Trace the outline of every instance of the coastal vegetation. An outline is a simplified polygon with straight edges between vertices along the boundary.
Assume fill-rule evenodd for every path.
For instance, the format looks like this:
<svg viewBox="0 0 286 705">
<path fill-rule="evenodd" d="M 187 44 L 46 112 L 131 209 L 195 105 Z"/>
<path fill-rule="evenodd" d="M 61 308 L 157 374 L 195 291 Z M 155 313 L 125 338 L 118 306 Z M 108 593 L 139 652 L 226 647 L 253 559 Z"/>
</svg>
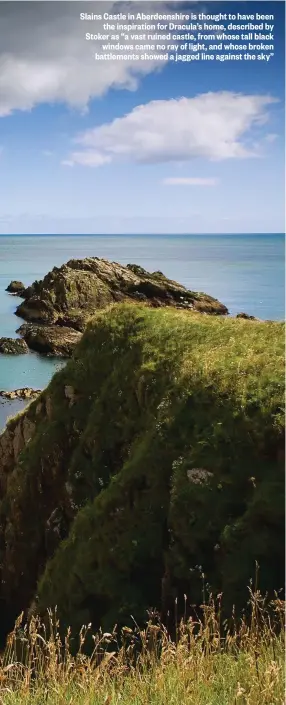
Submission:
<svg viewBox="0 0 286 705">
<path fill-rule="evenodd" d="M 214 593 L 224 592 L 224 612 L 228 615 L 234 603 L 240 610 L 248 599 L 246 586 L 255 573 L 255 560 L 260 564 L 260 590 L 271 594 L 283 586 L 284 574 L 283 528 L 284 512 L 283 415 L 284 324 L 205 316 L 195 312 L 124 303 L 111 306 L 93 317 L 67 366 L 56 374 L 49 385 L 18 419 L 11 420 L 0 438 L 0 474 L 1 488 L 0 523 L 1 595 L 6 620 L 12 622 L 22 609 L 41 614 L 57 605 L 63 630 L 70 625 L 76 632 L 85 622 L 109 631 L 116 624 L 130 624 L 131 615 L 141 623 L 149 607 L 157 607 L 163 617 L 172 610 L 176 598 L 179 614 L 183 609 L 182 595 L 188 595 L 192 605 L 201 602 L 201 571 Z"/>
<path fill-rule="evenodd" d="M 123 628 L 119 634 L 116 627 L 109 633 L 99 632 L 92 636 L 92 653 L 87 657 L 84 651 L 85 641 L 90 635 L 90 627 L 83 627 L 80 633 L 76 655 L 71 652 L 71 637 L 68 631 L 63 641 L 60 637 L 57 615 L 50 612 L 47 627 L 34 618 L 24 629 L 20 618 L 9 637 L 7 647 L 0 664 L 0 695 L 2 705 L 43 705 L 151 705 L 256 705 L 284 705 L 284 616 L 283 603 L 277 598 L 268 606 L 258 591 L 249 591 L 250 620 L 237 620 L 233 617 L 228 627 L 224 627 L 221 617 L 221 595 L 217 601 L 210 598 L 208 603 L 201 607 L 201 617 L 184 618 L 178 623 L 173 637 L 155 614 L 150 614 L 147 623 L 140 628 L 135 624 L 130 628 Z"/>
<path fill-rule="evenodd" d="M 23 300 L 17 312 L 27 320 L 18 331 L 29 347 L 44 353 L 71 357 L 44 390 L 21 389 L 0 393 L 3 399 L 21 398 L 31 403 L 8 423 L 0 438 L 0 602 L 2 654 L 0 662 L 0 700 L 4 705 L 50 703 L 58 705 L 180 704 L 201 705 L 283 705 L 283 604 L 279 598 L 284 578 L 284 324 L 257 320 L 243 312 L 232 319 L 223 305 L 211 297 L 187 290 L 158 272 L 151 274 L 133 264 L 126 267 L 93 258 L 67 263 L 21 293 Z M 6 353 L 11 340 L 4 340 Z"/>
<path fill-rule="evenodd" d="M 60 267 L 56 267 L 40 281 L 36 281 L 26 288 L 19 282 L 12 281 L 7 288 L 8 292 L 15 293 L 15 289 L 23 300 L 17 307 L 15 313 L 26 321 L 16 330 L 22 339 L 5 339 L 2 346 L 0 341 L 0 351 L 7 354 L 16 353 L 22 343 L 21 352 L 26 352 L 30 349 L 45 355 L 61 357 L 70 357 L 80 338 L 90 318 L 99 310 L 113 303 L 137 301 L 153 307 L 173 307 L 185 310 L 194 310 L 215 315 L 227 315 L 228 311 L 224 304 L 204 293 L 190 291 L 180 284 L 167 278 L 159 271 L 151 273 L 139 266 L 130 264 L 126 266 L 94 257 L 81 260 L 71 260 Z"/>
</svg>

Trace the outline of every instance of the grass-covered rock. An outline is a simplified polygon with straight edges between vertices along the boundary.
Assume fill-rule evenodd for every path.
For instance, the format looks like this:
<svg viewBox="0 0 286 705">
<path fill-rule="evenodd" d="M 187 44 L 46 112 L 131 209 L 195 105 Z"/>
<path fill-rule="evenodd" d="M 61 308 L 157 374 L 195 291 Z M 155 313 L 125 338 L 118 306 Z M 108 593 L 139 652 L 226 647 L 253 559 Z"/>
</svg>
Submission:
<svg viewBox="0 0 286 705">
<path fill-rule="evenodd" d="M 227 308 L 217 300 L 204 293 L 190 291 L 180 284 L 165 277 L 162 272 L 148 272 L 140 266 L 131 264 L 124 266 L 117 263 L 95 257 L 78 260 L 71 260 L 60 267 L 56 267 L 40 281 L 35 281 L 24 293 L 24 300 L 17 308 L 16 313 L 27 321 L 34 322 L 66 325 L 74 328 L 79 331 L 83 331 L 89 317 L 108 305 L 120 301 L 140 301 L 155 307 L 168 306 L 174 306 L 181 309 L 195 310 L 216 315 L 224 315 L 228 313 Z"/>
<path fill-rule="evenodd" d="M 284 563 L 283 538 L 284 491 L 283 442 L 284 324 L 212 317 L 168 308 L 150 308 L 136 304 L 120 304 L 98 314 L 89 325 L 71 359 L 24 414 L 10 422 L 0 441 L 0 536 L 1 596 L 5 610 L 15 616 L 25 606 L 42 611 L 57 604 L 62 623 L 79 627 L 90 622 L 107 628 L 132 616 L 139 621 L 145 618 L 147 607 L 157 607 L 164 614 L 186 593 L 191 603 L 201 603 L 202 582 L 225 594 L 225 603 L 241 605 L 247 600 L 246 584 L 255 573 L 255 561 L 260 564 L 259 583 L 262 591 L 278 589 L 283 585 Z"/>
</svg>

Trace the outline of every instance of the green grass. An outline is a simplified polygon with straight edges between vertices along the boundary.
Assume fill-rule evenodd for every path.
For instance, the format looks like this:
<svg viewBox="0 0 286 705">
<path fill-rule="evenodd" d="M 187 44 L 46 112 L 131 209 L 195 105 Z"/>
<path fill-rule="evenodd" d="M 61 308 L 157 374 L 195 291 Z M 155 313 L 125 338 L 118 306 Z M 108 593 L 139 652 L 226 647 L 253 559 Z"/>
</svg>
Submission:
<svg viewBox="0 0 286 705">
<path fill-rule="evenodd" d="M 264 594 L 280 588 L 284 581 L 284 466 L 282 456 L 284 444 L 284 324 L 220 318 L 170 309 L 156 309 L 126 304 L 113 306 L 93 319 L 67 366 L 55 375 L 50 385 L 26 412 L 36 424 L 35 433 L 12 470 L 4 470 L 8 488 L 1 502 L 0 537 L 3 599 L 18 612 L 37 598 L 35 607 L 43 613 L 57 604 L 63 628 L 70 624 L 76 632 L 82 624 L 92 622 L 94 629 L 110 630 L 115 622 L 131 626 L 130 613 L 142 625 L 148 608 L 155 605 L 164 613 L 171 609 L 177 595 L 179 614 L 185 608 L 178 596 L 188 594 L 193 604 L 201 600 L 201 571 L 214 593 L 223 592 L 225 615 L 235 603 L 239 610 L 247 600 L 246 584 L 255 573 L 255 561 L 260 565 L 259 585 Z M 56 510 L 58 527 L 47 536 L 47 524 Z M 73 387 L 75 399 L 71 406 L 65 394 L 65 385 Z"/>
<path fill-rule="evenodd" d="M 234 619 L 227 629 L 221 621 L 220 598 L 203 607 L 201 619 L 181 619 L 173 640 L 158 619 L 150 618 L 144 629 L 124 627 L 119 636 L 116 628 L 110 633 L 99 633 L 93 636 L 93 653 L 89 658 L 84 655 L 84 644 L 90 630 L 84 626 L 80 632 L 79 649 L 75 657 L 70 654 L 70 636 L 68 631 L 64 641 L 60 639 L 56 615 L 49 613 L 48 630 L 38 620 L 32 619 L 28 627 L 21 629 L 21 618 L 17 622 L 14 632 L 10 635 L 0 668 L 0 696 L 2 705 L 43 705 L 157 705 L 284 705 L 284 676 L 283 603 L 276 599 L 269 606 L 257 591 L 251 594 L 251 617 L 248 623 L 243 619 L 236 623 Z"/>
</svg>

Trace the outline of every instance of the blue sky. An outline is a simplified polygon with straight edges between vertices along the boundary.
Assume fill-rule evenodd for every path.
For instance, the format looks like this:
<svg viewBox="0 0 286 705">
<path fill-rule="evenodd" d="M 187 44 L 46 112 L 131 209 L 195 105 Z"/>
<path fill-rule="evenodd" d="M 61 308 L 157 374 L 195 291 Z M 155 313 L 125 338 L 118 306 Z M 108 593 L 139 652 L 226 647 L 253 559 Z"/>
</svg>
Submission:
<svg viewBox="0 0 286 705">
<path fill-rule="evenodd" d="M 85 40 L 84 31 L 95 31 L 89 24 L 78 21 L 80 11 L 100 12 L 113 3 L 39 2 L 0 3 L 0 189 L 0 233 L 175 232 L 281 232 L 284 226 L 284 2 L 222 2 L 176 5 L 176 9 L 212 12 L 238 12 L 275 14 L 275 56 L 268 62 L 194 62 L 190 64 L 165 64 L 160 70 L 155 64 L 143 62 L 137 67 L 120 62 L 107 66 L 94 62 L 90 55 L 95 46 Z M 158 10 L 159 4 L 144 2 L 144 12 Z"/>
</svg>

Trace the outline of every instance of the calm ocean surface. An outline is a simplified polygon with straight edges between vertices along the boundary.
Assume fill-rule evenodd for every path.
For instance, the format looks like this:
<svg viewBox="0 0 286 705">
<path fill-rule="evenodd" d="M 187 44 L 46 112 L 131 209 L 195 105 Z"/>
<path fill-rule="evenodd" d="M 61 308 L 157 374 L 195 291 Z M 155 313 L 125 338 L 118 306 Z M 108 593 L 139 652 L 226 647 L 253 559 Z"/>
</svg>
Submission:
<svg viewBox="0 0 286 705">
<path fill-rule="evenodd" d="M 131 263 L 139 264 L 150 271 L 160 270 L 167 276 L 183 284 L 192 290 L 203 291 L 217 298 L 227 306 L 232 316 L 242 311 L 263 319 L 284 320 L 284 234 L 264 235 L 123 236 L 119 235 L 103 236 L 0 236 L 0 337 L 7 336 L 15 337 L 15 331 L 23 322 L 13 314 L 20 300 L 6 293 L 5 289 L 12 279 L 21 280 L 27 286 L 36 279 L 40 279 L 55 266 L 59 266 L 72 258 L 82 258 L 88 256 L 98 256 L 124 264 Z M 40 358 L 37 354 L 15 356 L 0 356 L 0 389 L 10 390 L 26 386 L 37 388 L 45 387 L 59 364 L 57 360 Z M 24 405 L 19 402 L 5 403 L 0 402 L 0 430 L 4 425 L 6 417 L 15 413 Z"/>
</svg>

